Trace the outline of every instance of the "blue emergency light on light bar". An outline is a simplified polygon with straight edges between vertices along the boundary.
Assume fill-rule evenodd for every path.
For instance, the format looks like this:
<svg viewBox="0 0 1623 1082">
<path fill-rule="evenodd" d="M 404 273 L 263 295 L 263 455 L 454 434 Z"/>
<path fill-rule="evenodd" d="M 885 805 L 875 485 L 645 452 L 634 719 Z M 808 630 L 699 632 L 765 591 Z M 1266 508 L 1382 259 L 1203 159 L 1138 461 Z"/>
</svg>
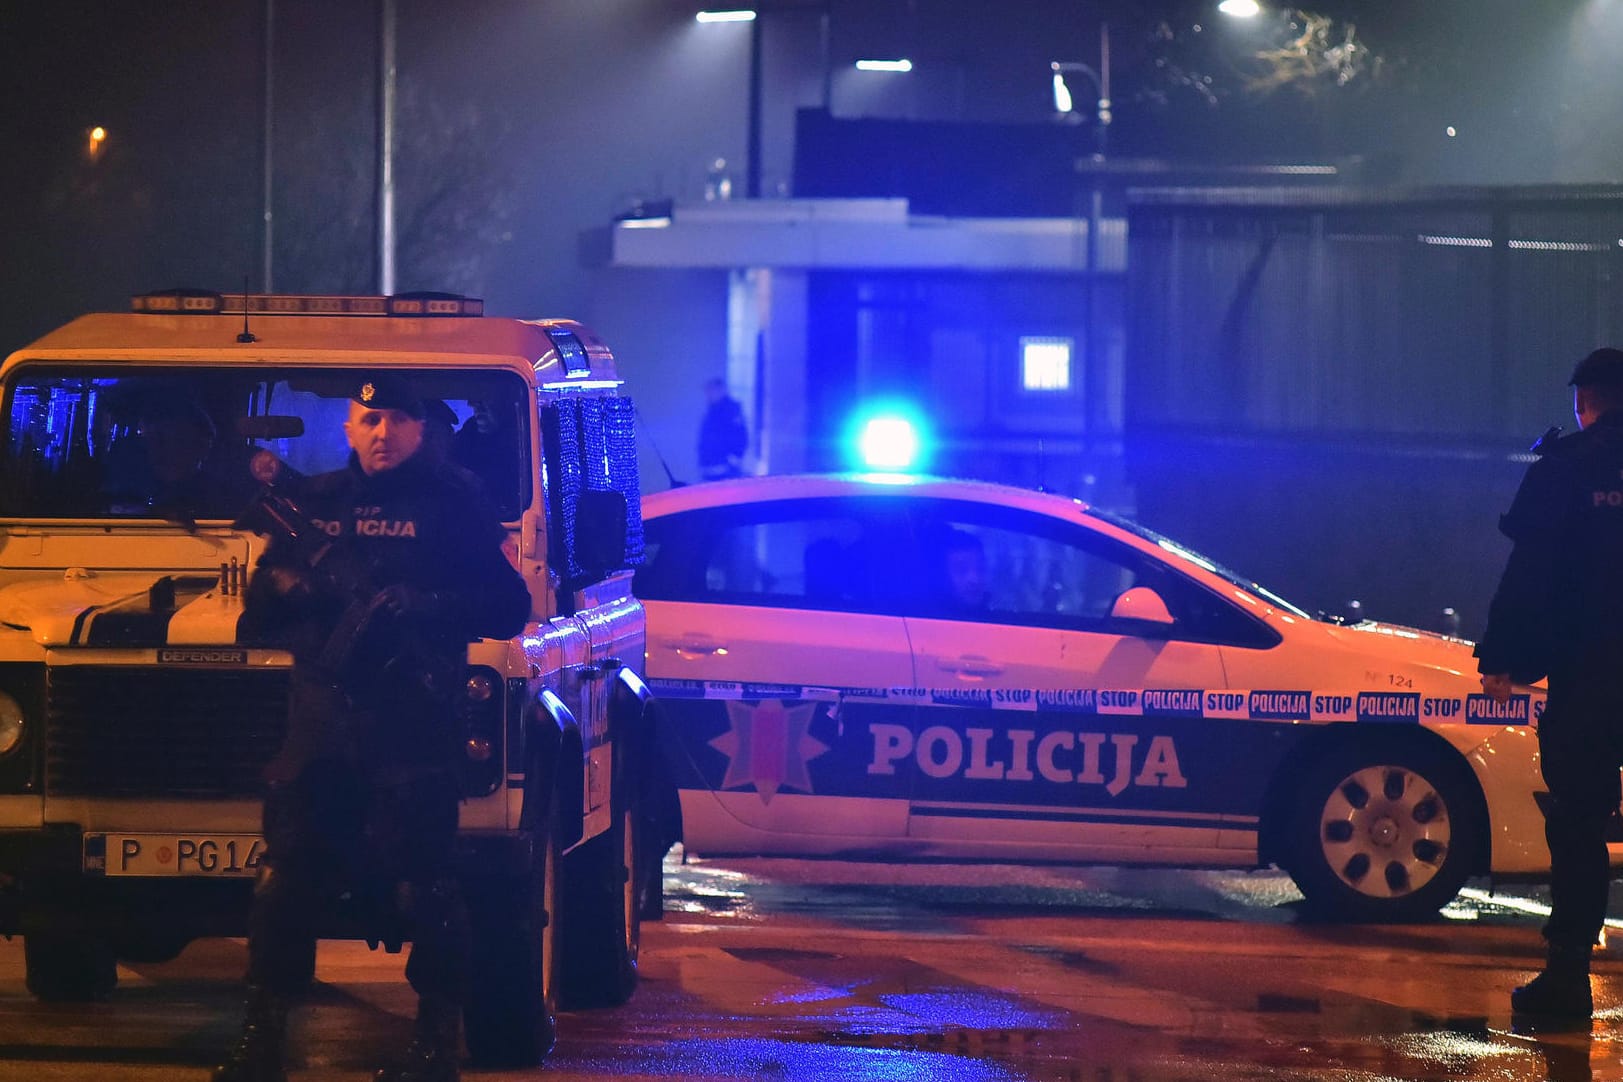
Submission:
<svg viewBox="0 0 1623 1082">
<path fill-rule="evenodd" d="M 911 419 L 895 414 L 873 415 L 861 423 L 857 437 L 857 450 L 864 469 L 892 472 L 904 472 L 915 468 L 920 460 L 922 443 L 918 429 Z"/>
<path fill-rule="evenodd" d="M 132 296 L 132 312 L 153 314 L 310 315 L 443 317 L 479 316 L 483 314 L 483 299 L 438 292 L 405 293 L 388 296 L 301 295 L 222 293 L 190 289 L 173 289 Z"/>
</svg>

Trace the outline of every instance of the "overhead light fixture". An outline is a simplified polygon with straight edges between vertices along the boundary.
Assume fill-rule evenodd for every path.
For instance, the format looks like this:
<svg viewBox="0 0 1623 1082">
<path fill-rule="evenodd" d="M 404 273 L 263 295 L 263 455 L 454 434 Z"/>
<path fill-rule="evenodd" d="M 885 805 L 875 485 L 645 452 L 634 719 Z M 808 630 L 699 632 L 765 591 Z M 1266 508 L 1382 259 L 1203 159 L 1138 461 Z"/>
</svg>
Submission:
<svg viewBox="0 0 1623 1082">
<path fill-rule="evenodd" d="M 908 59 L 870 59 L 856 60 L 855 65 L 856 69 L 862 71 L 891 72 L 900 72 L 904 73 L 912 71 L 912 62 Z"/>
<path fill-rule="evenodd" d="M 1056 69 L 1052 75 L 1054 107 L 1057 113 L 1068 114 L 1074 110 L 1074 103 L 1068 87 L 1062 73 Z"/>
<path fill-rule="evenodd" d="M 708 23 L 747 22 L 757 19 L 757 11 L 750 9 L 736 9 L 732 10 L 707 10 L 699 11 L 695 17 L 698 23 Z"/>
<path fill-rule="evenodd" d="M 1218 5 L 1219 12 L 1232 17 L 1249 18 L 1257 16 L 1261 11 L 1261 7 L 1257 0 L 1222 0 Z"/>
<path fill-rule="evenodd" d="M 665 228 L 671 226 L 674 204 L 671 198 L 636 200 L 628 210 L 614 216 L 613 221 L 616 225 L 625 228 Z"/>
</svg>

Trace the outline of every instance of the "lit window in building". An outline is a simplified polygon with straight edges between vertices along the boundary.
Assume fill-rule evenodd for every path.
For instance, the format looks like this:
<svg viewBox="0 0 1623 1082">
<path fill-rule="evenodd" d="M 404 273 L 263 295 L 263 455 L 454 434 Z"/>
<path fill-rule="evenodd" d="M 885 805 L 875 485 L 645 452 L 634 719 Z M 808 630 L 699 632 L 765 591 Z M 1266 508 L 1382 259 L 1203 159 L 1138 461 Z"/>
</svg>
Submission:
<svg viewBox="0 0 1623 1082">
<path fill-rule="evenodd" d="M 1022 382 L 1023 389 L 1039 391 L 1061 391 L 1070 389 L 1073 340 L 1069 338 L 1043 337 L 1021 337 L 1020 342 Z"/>
</svg>

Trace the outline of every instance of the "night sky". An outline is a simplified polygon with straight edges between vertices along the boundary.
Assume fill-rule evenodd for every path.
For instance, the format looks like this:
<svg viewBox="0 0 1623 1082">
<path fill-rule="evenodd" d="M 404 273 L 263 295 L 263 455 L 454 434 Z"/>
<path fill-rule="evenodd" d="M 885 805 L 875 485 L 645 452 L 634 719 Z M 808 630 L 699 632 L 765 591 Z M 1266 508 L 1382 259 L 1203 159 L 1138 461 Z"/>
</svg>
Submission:
<svg viewBox="0 0 1623 1082">
<path fill-rule="evenodd" d="M 1311 21 L 1274 14 L 1241 26 L 1193 0 L 1095 3 L 1054 0 L 832 0 L 827 64 L 834 115 L 1009 124 L 1053 124 L 1046 65 L 1053 59 L 1098 63 L 1099 19 L 1110 20 L 1116 117 L 1112 153 L 1174 160 L 1359 162 L 1370 182 L 1479 184 L 1611 181 L 1623 174 L 1616 85 L 1623 5 L 1615 0 L 1383 0 L 1321 4 L 1331 45 L 1345 45 L 1342 67 L 1307 62 L 1288 45 Z M 399 288 L 447 288 L 486 296 L 496 314 L 584 314 L 590 295 L 577 255 L 578 236 L 641 198 L 700 199 L 708 163 L 721 156 L 742 182 L 748 29 L 695 25 L 692 5 L 660 0 L 399 0 Z M 264 13 L 262 2 L 31 3 L 0 3 L 0 77 L 8 81 L 0 212 L 6 244 L 0 342 L 8 350 L 86 308 L 122 307 L 129 292 L 185 284 L 226 289 L 262 285 Z M 375 289 L 374 192 L 378 4 L 371 1 L 274 0 L 273 285 L 283 292 Z M 765 14 L 765 193 L 788 194 L 794 107 L 822 104 L 825 68 L 815 7 L 783 4 Z M 872 75 L 849 68 L 858 55 L 905 55 L 917 65 L 909 76 Z M 85 133 L 99 123 L 110 134 L 94 160 Z"/>
</svg>

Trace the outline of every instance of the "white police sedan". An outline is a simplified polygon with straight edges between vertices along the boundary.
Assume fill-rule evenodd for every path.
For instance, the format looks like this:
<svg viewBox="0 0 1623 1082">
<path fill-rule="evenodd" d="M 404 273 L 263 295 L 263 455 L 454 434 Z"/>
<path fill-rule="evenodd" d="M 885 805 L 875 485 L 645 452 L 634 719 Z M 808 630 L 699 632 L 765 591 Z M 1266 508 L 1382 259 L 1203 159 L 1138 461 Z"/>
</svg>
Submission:
<svg viewBox="0 0 1623 1082">
<path fill-rule="evenodd" d="M 680 797 L 682 841 L 694 853 L 1128 863 L 1203 866 L 1281 865 L 1320 911 L 1350 920 L 1403 920 L 1435 913 L 1473 873 L 1535 873 L 1547 869 L 1533 723 L 1543 708 L 1542 690 L 1520 687 L 1507 705 L 1481 695 L 1469 643 L 1392 625 L 1327 623 L 1164 537 L 1071 499 L 985 483 L 858 476 L 792 476 L 714 482 L 648 495 L 643 508 L 649 557 L 635 581 L 648 613 L 648 672 L 665 707 L 667 756 Z"/>
</svg>

